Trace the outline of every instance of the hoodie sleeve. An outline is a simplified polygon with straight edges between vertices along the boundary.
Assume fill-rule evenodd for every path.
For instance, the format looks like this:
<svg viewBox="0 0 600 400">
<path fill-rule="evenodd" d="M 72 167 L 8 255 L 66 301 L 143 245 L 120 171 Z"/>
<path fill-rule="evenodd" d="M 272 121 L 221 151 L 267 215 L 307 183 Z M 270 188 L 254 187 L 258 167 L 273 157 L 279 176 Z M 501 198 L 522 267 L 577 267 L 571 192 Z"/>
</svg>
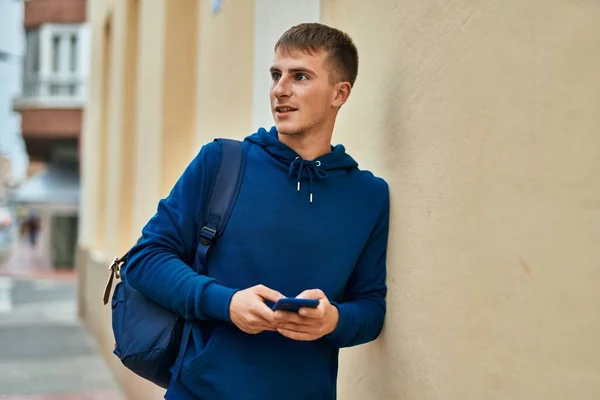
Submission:
<svg viewBox="0 0 600 400">
<path fill-rule="evenodd" d="M 159 202 L 156 213 L 143 228 L 141 240 L 130 250 L 127 263 L 123 272 L 123 278 L 129 285 L 160 305 L 177 313 L 188 319 L 215 319 L 229 322 L 229 305 L 235 290 L 220 285 L 213 279 L 195 272 L 190 266 L 194 259 L 197 247 L 199 222 L 204 199 L 212 180 L 212 173 L 220 156 L 218 144 L 213 142 L 204 146 L 200 152 L 184 171 L 167 197 Z"/>
<path fill-rule="evenodd" d="M 385 199 L 380 215 L 363 251 L 351 276 L 344 295 L 344 300 L 340 303 L 330 302 L 338 308 L 339 320 L 336 329 L 326 337 L 337 347 L 350 347 L 366 343 L 377 338 L 382 328 L 386 311 L 386 299 L 387 287 L 385 282 L 386 278 L 386 258 L 389 223 L 389 190 L 387 185 L 383 180 L 385 187 Z"/>
</svg>

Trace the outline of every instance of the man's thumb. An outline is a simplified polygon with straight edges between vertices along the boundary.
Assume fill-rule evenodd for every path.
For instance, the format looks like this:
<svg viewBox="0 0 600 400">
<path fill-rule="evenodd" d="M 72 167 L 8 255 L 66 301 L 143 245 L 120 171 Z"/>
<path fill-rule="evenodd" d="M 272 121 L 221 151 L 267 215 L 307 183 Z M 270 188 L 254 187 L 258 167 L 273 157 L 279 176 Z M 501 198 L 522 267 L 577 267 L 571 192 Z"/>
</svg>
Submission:
<svg viewBox="0 0 600 400">
<path fill-rule="evenodd" d="M 277 302 L 280 298 L 286 297 L 280 293 L 263 285 L 259 285 L 254 288 L 256 288 L 255 293 L 259 295 L 263 300 L 268 300 L 273 302 Z"/>
<path fill-rule="evenodd" d="M 324 293 L 321 289 L 310 289 L 304 291 L 297 296 L 297 298 L 310 299 L 322 299 L 326 297 Z"/>
</svg>

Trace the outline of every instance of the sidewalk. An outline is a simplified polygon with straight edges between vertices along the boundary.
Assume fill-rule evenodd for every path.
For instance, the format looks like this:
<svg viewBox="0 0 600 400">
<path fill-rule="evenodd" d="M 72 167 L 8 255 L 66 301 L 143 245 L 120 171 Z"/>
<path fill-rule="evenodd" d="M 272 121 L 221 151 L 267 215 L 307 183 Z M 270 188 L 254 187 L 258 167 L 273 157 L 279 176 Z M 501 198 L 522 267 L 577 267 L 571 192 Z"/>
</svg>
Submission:
<svg viewBox="0 0 600 400">
<path fill-rule="evenodd" d="M 34 258 L 33 250 L 21 247 L 17 250 L 24 252 L 16 255 L 5 265 L 0 267 L 0 399 L 7 400 L 123 400 L 122 394 L 97 350 L 96 344 L 77 319 L 76 300 L 76 282 L 74 273 L 55 273 L 47 268 L 37 269 L 34 264 L 20 268 L 14 261 Z"/>
<path fill-rule="evenodd" d="M 63 268 L 56 270 L 52 268 L 49 254 L 42 254 L 39 249 L 33 248 L 25 238 L 17 238 L 13 244 L 11 253 L 6 262 L 0 265 L 0 275 L 7 275 L 23 277 L 38 278 L 42 277 L 54 279 L 74 279 L 74 272 L 73 267 Z"/>
</svg>

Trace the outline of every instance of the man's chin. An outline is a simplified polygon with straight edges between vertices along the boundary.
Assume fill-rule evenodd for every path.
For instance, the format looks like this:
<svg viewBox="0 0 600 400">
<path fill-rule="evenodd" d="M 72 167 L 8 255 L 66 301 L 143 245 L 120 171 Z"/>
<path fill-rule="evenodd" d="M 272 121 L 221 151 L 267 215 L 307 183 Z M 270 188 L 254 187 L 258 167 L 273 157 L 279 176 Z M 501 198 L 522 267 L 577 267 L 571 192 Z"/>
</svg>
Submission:
<svg viewBox="0 0 600 400">
<path fill-rule="evenodd" d="M 286 136 L 291 136 L 300 134 L 303 130 L 299 127 L 294 126 L 290 126 L 286 124 L 276 124 L 276 127 L 279 134 Z"/>
</svg>

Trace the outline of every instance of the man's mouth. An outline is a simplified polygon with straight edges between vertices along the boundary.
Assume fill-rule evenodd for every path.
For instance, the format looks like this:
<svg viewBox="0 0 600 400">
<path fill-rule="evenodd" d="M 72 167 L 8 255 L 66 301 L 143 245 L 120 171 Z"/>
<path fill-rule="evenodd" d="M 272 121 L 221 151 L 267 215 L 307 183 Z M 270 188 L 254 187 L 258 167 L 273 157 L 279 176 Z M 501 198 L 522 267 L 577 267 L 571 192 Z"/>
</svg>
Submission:
<svg viewBox="0 0 600 400">
<path fill-rule="evenodd" d="M 276 106 L 275 109 L 276 112 L 281 113 L 296 111 L 297 109 L 287 106 Z"/>
</svg>

